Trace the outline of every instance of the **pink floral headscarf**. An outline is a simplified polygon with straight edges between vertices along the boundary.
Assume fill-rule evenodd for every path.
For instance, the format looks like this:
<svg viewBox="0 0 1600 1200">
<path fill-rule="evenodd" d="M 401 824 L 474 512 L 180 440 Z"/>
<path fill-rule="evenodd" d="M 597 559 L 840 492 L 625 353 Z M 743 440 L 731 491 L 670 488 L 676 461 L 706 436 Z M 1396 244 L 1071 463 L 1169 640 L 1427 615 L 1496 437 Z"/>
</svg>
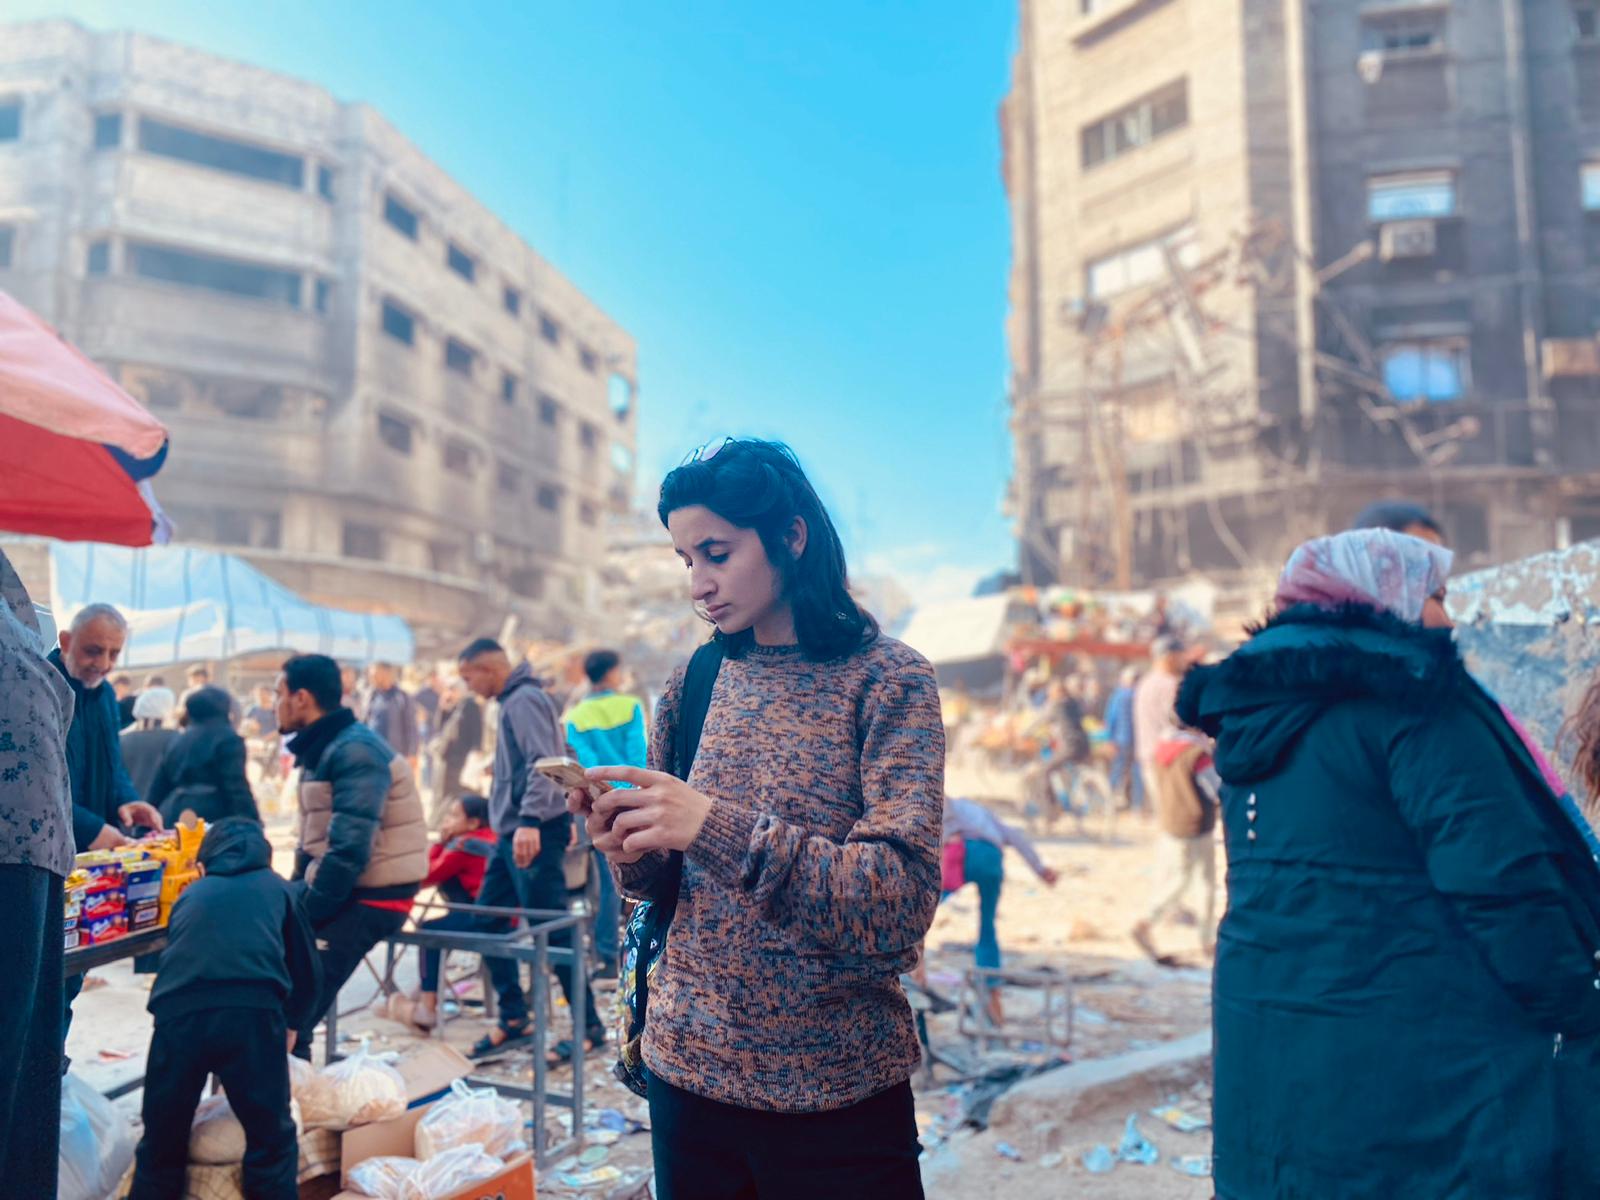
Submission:
<svg viewBox="0 0 1600 1200">
<path fill-rule="evenodd" d="M 1361 529 L 1308 541 L 1293 552 L 1280 578 L 1276 600 L 1280 609 L 1303 603 L 1331 609 L 1350 603 L 1372 606 L 1411 623 L 1420 622 L 1426 601 L 1440 592 L 1448 579 L 1453 559 L 1451 551 L 1414 537 L 1384 529 Z"/>
</svg>

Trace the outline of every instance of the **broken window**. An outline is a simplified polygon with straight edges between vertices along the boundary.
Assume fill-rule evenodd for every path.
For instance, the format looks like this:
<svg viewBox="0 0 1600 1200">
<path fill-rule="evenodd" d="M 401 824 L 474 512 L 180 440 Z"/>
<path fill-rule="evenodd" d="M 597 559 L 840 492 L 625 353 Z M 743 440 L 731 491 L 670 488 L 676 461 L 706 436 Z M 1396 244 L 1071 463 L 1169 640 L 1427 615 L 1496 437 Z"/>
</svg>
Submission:
<svg viewBox="0 0 1600 1200">
<path fill-rule="evenodd" d="M 554 398 L 546 394 L 541 394 L 539 398 L 540 421 L 547 426 L 554 426 L 558 423 L 560 412 L 560 406 Z"/>
<path fill-rule="evenodd" d="M 405 455 L 412 454 L 414 433 L 413 426 L 407 421 L 389 414 L 379 413 L 378 418 L 378 432 L 381 441 L 392 450 Z"/>
<path fill-rule="evenodd" d="M 1086 266 L 1086 280 L 1088 295 L 1092 298 L 1103 298 L 1165 279 L 1169 274 L 1166 255 L 1169 247 L 1180 266 L 1191 267 L 1199 260 L 1199 249 L 1192 226 L 1186 225 L 1159 237 L 1133 245 L 1089 261 Z"/>
<path fill-rule="evenodd" d="M 362 523 L 345 521 L 342 528 L 342 552 L 345 557 L 360 559 L 381 561 L 384 557 L 383 535 L 381 530 L 374 526 Z"/>
<path fill-rule="evenodd" d="M 551 512 L 558 512 L 561 505 L 561 489 L 555 485 L 543 484 L 537 488 L 537 501 L 540 507 Z"/>
<path fill-rule="evenodd" d="M 446 259 L 449 269 L 468 282 L 475 282 L 476 272 L 476 260 L 469 254 L 453 243 L 448 243 L 447 248 Z"/>
<path fill-rule="evenodd" d="M 592 374 L 598 371 L 598 357 L 594 350 L 586 346 L 580 346 L 579 351 L 580 364 L 585 371 Z"/>
<path fill-rule="evenodd" d="M 1417 12 L 1369 18 L 1362 23 L 1362 50 L 1396 57 L 1431 53 L 1444 49 L 1444 17 L 1439 13 Z"/>
<path fill-rule="evenodd" d="M 446 339 L 444 359 L 446 368 L 455 373 L 470 377 L 474 368 L 477 353 L 464 343 L 452 337 Z"/>
<path fill-rule="evenodd" d="M 598 431 L 592 423 L 585 421 L 580 425 L 580 439 L 582 446 L 586 449 L 592 450 L 596 448 L 598 443 Z"/>
<path fill-rule="evenodd" d="M 541 336 L 550 344 L 557 345 L 561 339 L 562 330 L 559 322 L 549 315 L 541 312 L 539 318 Z"/>
<path fill-rule="evenodd" d="M 420 222 L 418 214 L 400 201 L 391 193 L 385 193 L 384 214 L 385 222 L 410 240 L 417 241 L 419 237 Z"/>
<path fill-rule="evenodd" d="M 1447 170 L 1371 177 L 1368 181 L 1368 217 L 1374 222 L 1451 217 L 1456 213 L 1455 176 Z"/>
<path fill-rule="evenodd" d="M 432 570 L 440 574 L 449 575 L 460 575 L 463 556 L 460 546 L 452 542 L 432 541 L 429 545 L 430 562 Z"/>
<path fill-rule="evenodd" d="M 522 300 L 521 293 L 515 288 L 507 286 L 503 290 L 503 306 L 506 312 L 513 316 L 519 316 Z"/>
<path fill-rule="evenodd" d="M 22 106 L 19 99 L 9 101 L 0 101 L 0 142 L 20 140 L 22 116 Z"/>
<path fill-rule="evenodd" d="M 511 591 L 527 599 L 540 599 L 545 593 L 545 579 L 543 573 L 535 568 L 518 568 L 509 574 L 508 581 Z"/>
<path fill-rule="evenodd" d="M 299 273 L 266 266 L 140 242 L 130 242 L 127 247 L 131 272 L 141 277 L 179 285 L 269 301 L 298 309 L 302 303 L 302 281 Z"/>
<path fill-rule="evenodd" d="M 9 269 L 13 264 L 15 237 L 15 228 L 8 225 L 0 225 L 0 269 Z"/>
<path fill-rule="evenodd" d="M 632 383 L 621 374 L 611 374 L 608 384 L 608 397 L 611 410 L 618 420 L 625 420 L 631 411 L 632 403 Z"/>
<path fill-rule="evenodd" d="M 1394 343 L 1381 347 L 1380 358 L 1385 384 L 1396 401 L 1403 403 L 1446 403 L 1463 399 L 1469 385 L 1469 346 L 1465 338 L 1437 338 Z"/>
<path fill-rule="evenodd" d="M 334 188 L 334 173 L 331 167 L 319 164 L 317 168 L 317 186 L 318 194 L 325 200 L 331 203 L 336 199 Z"/>
<path fill-rule="evenodd" d="M 95 116 L 94 133 L 94 144 L 96 149 L 115 149 L 120 147 L 122 138 L 122 113 L 102 113 Z"/>
<path fill-rule="evenodd" d="M 501 387 L 501 395 L 503 403 L 507 405 L 514 405 L 517 401 L 519 382 L 516 376 L 509 372 L 502 372 Z"/>
<path fill-rule="evenodd" d="M 139 148 L 145 152 L 298 190 L 304 186 L 304 162 L 302 158 L 236 139 L 208 134 L 148 117 L 140 117 L 139 122 Z"/>
<path fill-rule="evenodd" d="M 443 448 L 443 463 L 446 470 L 464 477 L 469 477 L 473 474 L 474 454 L 470 445 L 458 440 L 452 439 L 445 442 Z"/>
<path fill-rule="evenodd" d="M 398 304 L 386 299 L 381 304 L 381 329 L 391 337 L 408 345 L 413 345 L 415 341 L 415 318 Z"/>
<path fill-rule="evenodd" d="M 88 274 L 92 276 L 102 276 L 108 274 L 110 269 L 110 242 L 106 239 L 100 239 L 90 243 L 88 248 L 86 264 Z"/>
<path fill-rule="evenodd" d="M 1188 124 L 1187 91 L 1186 80 L 1179 80 L 1084 128 L 1081 137 L 1081 161 L 1085 169 L 1095 167 L 1146 145 Z"/>
</svg>

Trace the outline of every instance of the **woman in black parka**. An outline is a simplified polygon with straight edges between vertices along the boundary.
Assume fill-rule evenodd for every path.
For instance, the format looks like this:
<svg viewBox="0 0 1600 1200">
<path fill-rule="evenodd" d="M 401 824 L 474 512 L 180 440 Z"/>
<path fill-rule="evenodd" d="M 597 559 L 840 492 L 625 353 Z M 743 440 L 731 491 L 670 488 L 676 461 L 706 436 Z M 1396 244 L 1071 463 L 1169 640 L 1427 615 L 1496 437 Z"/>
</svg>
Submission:
<svg viewBox="0 0 1600 1200">
<path fill-rule="evenodd" d="M 1218 1200 L 1517 1200 L 1600 1197 L 1600 868 L 1499 705 L 1469 676 L 1458 655 L 1441 605 L 1450 552 L 1402 534 L 1367 529 L 1314 541 L 1295 551 L 1280 583 L 1277 614 L 1228 660 L 1190 673 L 1179 694 L 1178 716 L 1216 737 L 1228 861 L 1228 910 L 1220 931 L 1215 978 L 1215 1182 Z"/>
<path fill-rule="evenodd" d="M 246 744 L 230 723 L 230 696 L 220 688 L 208 686 L 194 691 L 184 700 L 189 725 L 167 751 L 146 798 L 150 804 L 158 808 L 169 828 L 187 811 L 210 823 L 229 817 L 241 817 L 260 823 L 259 812 L 251 790 L 246 769 Z"/>
</svg>

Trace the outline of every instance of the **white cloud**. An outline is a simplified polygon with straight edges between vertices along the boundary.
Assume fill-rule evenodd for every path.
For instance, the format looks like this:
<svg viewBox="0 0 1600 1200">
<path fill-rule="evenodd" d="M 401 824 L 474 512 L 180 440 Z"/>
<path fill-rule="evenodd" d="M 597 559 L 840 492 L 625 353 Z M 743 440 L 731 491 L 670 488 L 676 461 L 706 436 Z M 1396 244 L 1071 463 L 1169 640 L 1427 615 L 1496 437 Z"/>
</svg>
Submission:
<svg viewBox="0 0 1600 1200">
<path fill-rule="evenodd" d="M 915 606 L 970 597 L 979 581 L 998 569 L 994 564 L 982 565 L 946 561 L 945 548 L 935 543 L 923 543 L 866 555 L 863 575 L 887 577 L 894 580 L 906 593 Z"/>
</svg>

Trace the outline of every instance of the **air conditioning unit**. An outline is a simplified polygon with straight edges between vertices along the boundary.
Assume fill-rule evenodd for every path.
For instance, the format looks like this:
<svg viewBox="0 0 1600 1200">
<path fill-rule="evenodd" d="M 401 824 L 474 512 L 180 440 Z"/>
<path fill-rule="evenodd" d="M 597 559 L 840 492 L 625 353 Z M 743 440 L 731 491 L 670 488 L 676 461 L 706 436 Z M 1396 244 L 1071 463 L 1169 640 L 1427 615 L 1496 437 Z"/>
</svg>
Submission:
<svg viewBox="0 0 1600 1200">
<path fill-rule="evenodd" d="M 1391 222 L 1382 226 L 1380 233 L 1380 257 L 1385 262 L 1433 257 L 1437 249 L 1437 229 L 1435 221 L 1423 219 Z"/>
</svg>

